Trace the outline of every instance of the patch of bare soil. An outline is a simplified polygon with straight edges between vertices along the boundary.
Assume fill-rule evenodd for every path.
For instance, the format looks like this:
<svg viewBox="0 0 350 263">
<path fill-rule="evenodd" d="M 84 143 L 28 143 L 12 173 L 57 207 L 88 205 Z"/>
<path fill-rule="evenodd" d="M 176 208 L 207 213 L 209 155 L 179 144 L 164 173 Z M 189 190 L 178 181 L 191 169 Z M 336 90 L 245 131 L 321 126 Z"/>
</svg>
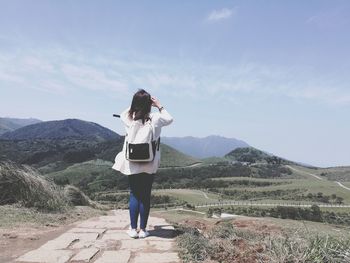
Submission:
<svg viewBox="0 0 350 263">
<path fill-rule="evenodd" d="M 2 263 L 7 262 L 12 262 L 16 258 L 28 251 L 35 249 L 37 247 L 39 247 L 48 241 L 58 236 L 69 229 L 72 225 L 62 226 L 58 226 L 51 225 L 39 227 L 19 226 L 14 229 L 0 228 L 0 257 Z"/>
<path fill-rule="evenodd" d="M 260 219 L 258 220 L 251 218 L 241 218 L 237 219 L 232 222 L 237 228 L 246 229 L 252 232 L 254 232 L 260 234 L 269 234 L 273 235 L 274 234 L 278 234 L 282 232 L 282 228 L 281 227 L 270 222 L 266 221 Z"/>
<path fill-rule="evenodd" d="M 184 220 L 181 224 L 191 227 L 197 228 L 198 230 L 202 231 L 206 231 L 210 230 L 213 226 L 213 224 L 207 221 L 203 220 Z"/>
</svg>

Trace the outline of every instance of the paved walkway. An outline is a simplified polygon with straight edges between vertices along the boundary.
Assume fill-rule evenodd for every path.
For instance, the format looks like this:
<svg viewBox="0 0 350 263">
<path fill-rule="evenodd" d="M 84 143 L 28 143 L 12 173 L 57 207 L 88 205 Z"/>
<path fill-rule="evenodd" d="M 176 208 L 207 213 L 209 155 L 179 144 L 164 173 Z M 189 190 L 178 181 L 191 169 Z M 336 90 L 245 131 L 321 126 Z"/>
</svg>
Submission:
<svg viewBox="0 0 350 263">
<path fill-rule="evenodd" d="M 54 239 L 49 241 L 37 249 L 28 252 L 17 259 L 16 262 L 54 263 L 77 262 L 112 263 L 178 263 L 180 262 L 176 249 L 174 238 L 175 232 L 173 226 L 169 225 L 163 218 L 149 217 L 148 225 L 148 229 L 151 235 L 143 239 L 133 239 L 128 236 L 125 231 L 129 228 L 129 215 L 128 210 L 113 210 L 114 215 L 110 216 L 103 216 L 86 220 L 78 223 L 71 229 Z"/>
</svg>

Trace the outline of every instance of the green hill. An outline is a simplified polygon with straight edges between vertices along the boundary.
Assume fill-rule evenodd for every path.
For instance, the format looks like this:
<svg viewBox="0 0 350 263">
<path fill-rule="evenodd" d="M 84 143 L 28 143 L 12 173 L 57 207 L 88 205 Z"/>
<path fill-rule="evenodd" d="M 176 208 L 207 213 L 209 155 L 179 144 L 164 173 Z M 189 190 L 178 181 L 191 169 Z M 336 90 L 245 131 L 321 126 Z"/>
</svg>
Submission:
<svg viewBox="0 0 350 263">
<path fill-rule="evenodd" d="M 160 167 L 179 167 L 188 166 L 197 163 L 201 162 L 201 161 L 193 157 L 187 155 L 165 144 L 161 144 L 161 162 Z"/>
<path fill-rule="evenodd" d="M 225 155 L 225 159 L 232 161 L 238 162 L 255 163 L 267 163 L 286 164 L 290 164 L 295 163 L 290 161 L 274 155 L 270 154 L 267 153 L 253 147 L 245 147 L 241 148 L 238 148 Z"/>
<path fill-rule="evenodd" d="M 99 158 L 111 161 L 114 160 L 115 154 L 117 152 L 121 149 L 123 141 L 122 136 L 120 139 L 105 141 L 90 140 L 75 138 L 51 139 L 12 140 L 0 140 L 0 160 L 11 160 L 20 164 L 28 164 L 38 169 L 44 173 L 54 171 L 61 170 L 75 163 L 78 163 Z"/>
<path fill-rule="evenodd" d="M 123 137 L 114 132 L 95 123 L 74 119 L 66 119 L 68 120 L 42 122 L 26 126 L 4 134 L 0 138 L 0 160 L 10 160 L 20 164 L 28 164 L 38 169 L 44 173 L 54 171 L 61 170 L 75 163 L 78 163 L 99 158 L 112 161 L 115 157 L 115 153 L 120 150 L 123 142 Z"/>
<path fill-rule="evenodd" d="M 91 160 L 79 163 L 73 164 L 59 171 L 47 173 L 46 176 L 53 179 L 56 183 L 61 185 L 70 184 L 74 185 L 81 189 L 85 192 L 90 195 L 95 192 L 99 192 L 112 189 L 125 189 L 128 187 L 127 182 L 127 177 L 116 171 L 111 168 L 114 162 L 115 155 L 121 150 L 122 144 L 120 144 L 118 150 L 113 152 L 113 158 Z M 200 162 L 200 161 L 181 153 L 169 146 L 161 144 L 160 150 L 161 150 L 161 167 L 181 167 L 188 166 L 192 164 Z"/>
<path fill-rule="evenodd" d="M 56 184 L 61 185 L 71 184 L 77 187 L 86 193 L 90 194 L 94 192 L 98 192 L 103 191 L 114 188 L 117 189 L 127 189 L 127 177 L 110 168 L 113 164 L 112 162 L 98 159 L 99 160 L 92 160 L 81 163 L 74 164 L 70 166 L 63 170 L 46 174 L 45 176 L 53 180 Z"/>
<path fill-rule="evenodd" d="M 64 119 L 66 120 L 49 121 L 32 124 L 1 135 L 0 138 L 6 140 L 20 140 L 43 139 L 54 139 L 71 138 L 86 139 L 98 141 L 102 141 L 116 139 L 120 138 L 120 135 L 98 124 L 93 122 L 89 122 L 77 119 Z"/>
</svg>

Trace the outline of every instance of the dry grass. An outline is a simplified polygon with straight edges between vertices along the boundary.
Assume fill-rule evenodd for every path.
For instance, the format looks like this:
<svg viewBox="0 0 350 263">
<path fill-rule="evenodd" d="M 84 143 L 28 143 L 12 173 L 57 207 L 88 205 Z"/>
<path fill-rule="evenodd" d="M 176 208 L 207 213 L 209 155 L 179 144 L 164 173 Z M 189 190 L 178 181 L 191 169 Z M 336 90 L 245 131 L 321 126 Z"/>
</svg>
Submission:
<svg viewBox="0 0 350 263">
<path fill-rule="evenodd" d="M 350 239 L 343 238 L 326 235 L 311 235 L 308 233 L 299 231 L 291 232 L 258 232 L 253 229 L 242 229 L 238 228 L 231 222 L 222 221 L 207 231 L 203 231 L 194 227 L 179 225 L 177 228 L 180 234 L 177 239 L 180 250 L 180 255 L 184 262 L 241 262 L 248 263 L 253 262 L 268 263 L 320 262 L 350 262 Z"/>
<path fill-rule="evenodd" d="M 91 207 L 85 206 L 81 206 L 69 207 L 66 211 L 47 212 L 43 211 L 39 211 L 35 208 L 30 208 L 24 207 L 17 203 L 10 205 L 4 205 L 0 206 L 0 228 L 5 229 L 13 229 L 27 227 L 32 227 L 39 228 L 43 226 L 46 227 L 54 227 L 62 225 L 67 225 L 78 220 L 82 220 L 93 217 L 107 214 L 107 211 L 103 211 L 99 209 L 95 209 Z"/>
<path fill-rule="evenodd" d="M 68 204 L 67 199 L 64 195 L 63 191 L 57 186 L 43 178 L 36 170 L 29 166 L 16 164 L 12 162 L 0 162 L 0 205 L 6 204 L 19 203 L 26 207 L 35 207 L 42 210 L 53 211 L 63 210 L 66 209 Z"/>
<path fill-rule="evenodd" d="M 74 186 L 68 185 L 64 187 L 55 185 L 53 182 L 47 180 L 40 175 L 38 171 L 29 166 L 16 164 L 12 162 L 0 162 L 0 205 L 11 204 L 17 203 L 25 207 L 33 207 L 43 211 L 65 211 L 72 206 L 91 206 L 100 209 L 105 209 L 105 207 L 89 199 L 84 193 Z"/>
</svg>

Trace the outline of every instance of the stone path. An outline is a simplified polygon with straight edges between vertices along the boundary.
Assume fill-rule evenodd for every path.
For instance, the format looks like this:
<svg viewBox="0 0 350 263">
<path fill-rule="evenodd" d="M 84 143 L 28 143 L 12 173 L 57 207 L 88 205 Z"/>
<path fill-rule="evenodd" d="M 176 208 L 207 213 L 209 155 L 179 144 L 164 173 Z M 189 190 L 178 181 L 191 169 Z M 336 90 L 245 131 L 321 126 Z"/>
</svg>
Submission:
<svg viewBox="0 0 350 263">
<path fill-rule="evenodd" d="M 37 249 L 30 251 L 16 259 L 17 263 L 23 262 L 48 263 L 82 262 L 109 263 L 175 263 L 181 262 L 178 256 L 174 239 L 175 233 L 173 226 L 169 225 L 163 218 L 149 217 L 148 224 L 148 230 L 151 235 L 143 239 L 132 239 L 126 233 L 130 223 L 128 210 L 113 210 L 113 215 L 94 218 L 78 223 L 71 229 L 54 239 L 47 242 Z"/>
</svg>

